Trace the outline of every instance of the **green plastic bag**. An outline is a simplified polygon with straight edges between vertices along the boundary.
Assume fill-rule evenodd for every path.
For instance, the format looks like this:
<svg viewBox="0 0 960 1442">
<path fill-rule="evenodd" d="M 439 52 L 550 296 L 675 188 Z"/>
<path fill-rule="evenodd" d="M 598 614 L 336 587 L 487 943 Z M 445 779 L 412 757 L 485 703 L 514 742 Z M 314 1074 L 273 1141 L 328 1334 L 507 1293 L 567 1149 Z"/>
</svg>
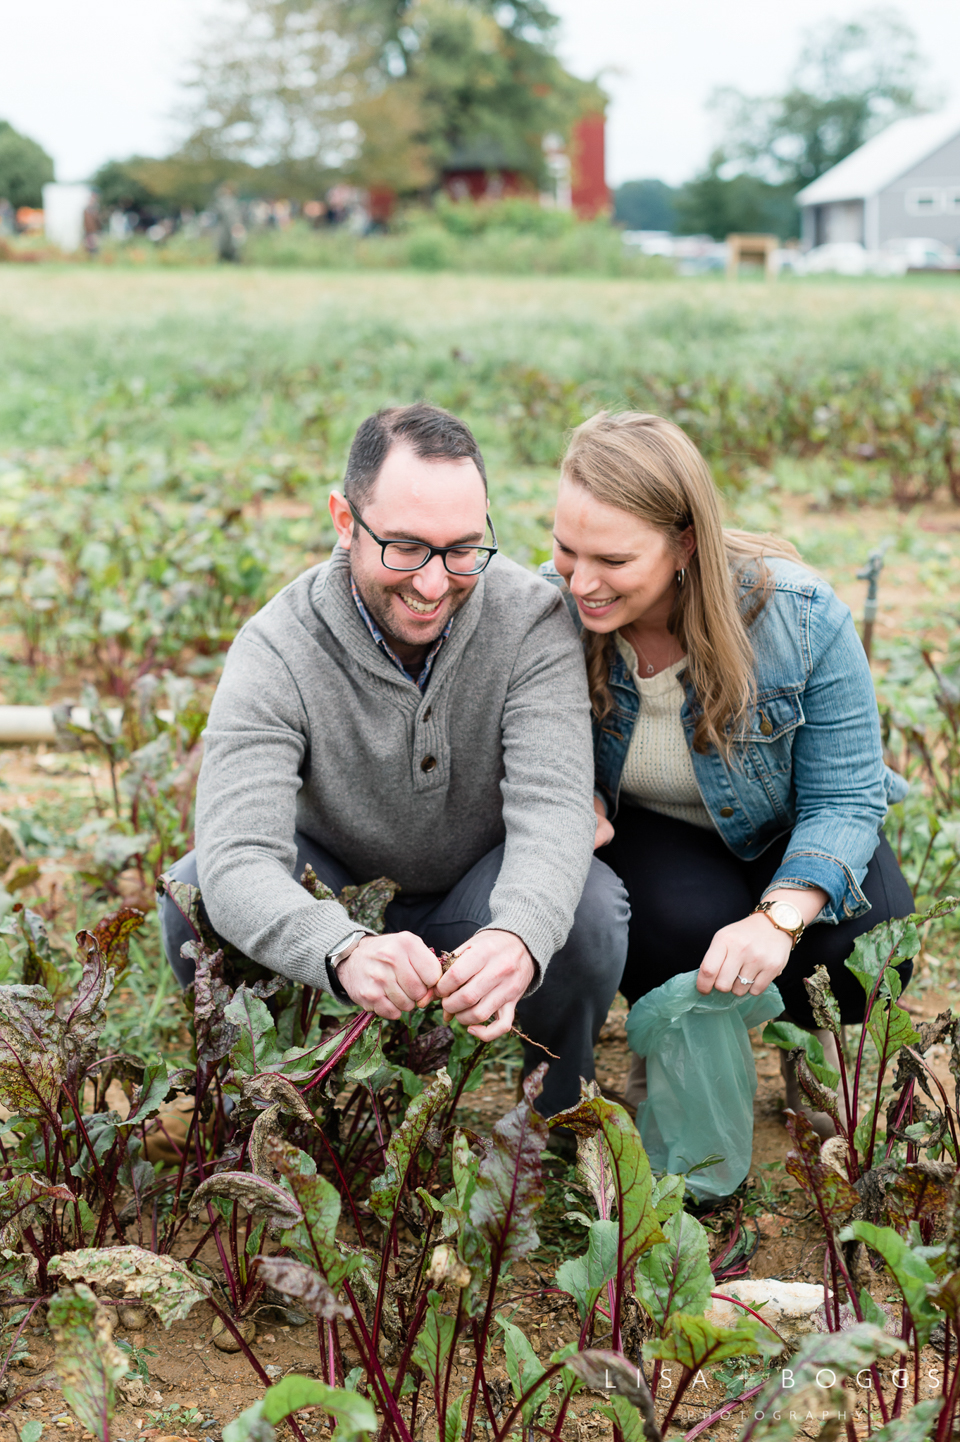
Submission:
<svg viewBox="0 0 960 1442">
<path fill-rule="evenodd" d="M 748 1030 L 783 1012 L 783 1003 L 776 985 L 771 985 L 760 995 L 739 997 L 715 990 L 703 996 L 696 989 L 697 971 L 677 975 L 636 1002 L 628 1017 L 626 1030 L 629 1047 L 647 1061 L 647 1100 L 639 1106 L 636 1119 L 646 1153 L 655 1172 L 686 1173 L 710 1156 L 720 1154 L 723 1161 L 687 1176 L 688 1189 L 701 1201 L 717 1200 L 732 1194 L 747 1176 L 752 1156 L 753 1104 L 757 1079 Z"/>
</svg>

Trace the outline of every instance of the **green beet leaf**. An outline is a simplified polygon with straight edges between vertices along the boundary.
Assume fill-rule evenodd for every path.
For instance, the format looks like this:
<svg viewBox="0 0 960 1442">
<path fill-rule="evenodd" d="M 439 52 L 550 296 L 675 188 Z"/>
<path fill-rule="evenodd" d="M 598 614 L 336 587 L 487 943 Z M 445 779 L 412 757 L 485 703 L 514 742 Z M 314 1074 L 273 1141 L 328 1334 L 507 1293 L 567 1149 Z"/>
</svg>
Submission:
<svg viewBox="0 0 960 1442">
<path fill-rule="evenodd" d="M 263 1416 L 264 1400 L 260 1399 L 224 1427 L 222 1433 L 223 1442 L 274 1442 L 275 1436 L 274 1428 Z"/>
<path fill-rule="evenodd" d="M 386 1066 L 381 1044 L 380 1025 L 371 1025 L 357 1039 L 351 1047 L 345 1059 L 342 1083 L 346 1086 L 369 1083 L 373 1077 Z"/>
<path fill-rule="evenodd" d="M 237 1037 L 229 1052 L 231 1067 L 237 1072 L 249 1076 L 267 1070 L 279 1070 L 283 1060 L 273 1019 L 264 1001 L 255 995 L 245 984 L 241 985 L 223 1011 L 223 1019 L 238 1028 Z"/>
<path fill-rule="evenodd" d="M 960 1321 L 960 1272 L 954 1271 L 942 1278 L 936 1288 L 930 1290 L 929 1294 L 932 1300 L 948 1314 L 955 1327 Z"/>
<path fill-rule="evenodd" d="M 940 1319 L 940 1314 L 929 1298 L 928 1290 L 936 1287 L 937 1280 L 934 1272 L 927 1261 L 916 1253 L 892 1227 L 879 1227 L 862 1220 L 854 1220 L 840 1235 L 842 1241 L 858 1240 L 863 1242 L 882 1256 L 902 1293 L 921 1347 L 927 1342 L 934 1327 Z"/>
<path fill-rule="evenodd" d="M 366 1265 L 369 1254 L 345 1254 L 338 1245 L 336 1236 L 341 1210 L 341 1198 L 332 1184 L 319 1174 L 307 1175 L 300 1170 L 300 1158 L 309 1159 L 295 1147 L 276 1136 L 268 1136 L 262 1145 L 265 1163 L 280 1173 L 303 1214 L 303 1222 L 283 1233 L 281 1241 L 304 1261 L 319 1268 L 333 1292 L 337 1292 L 345 1279 Z"/>
<path fill-rule="evenodd" d="M 491 1144 L 477 1171 L 477 1179 L 470 1205 L 470 1221 L 489 1246 L 498 1266 L 511 1262 L 535 1250 L 539 1243 L 533 1215 L 544 1200 L 541 1158 L 549 1133 L 549 1126 L 532 1105 L 540 1090 L 546 1065 L 542 1063 L 524 1082 L 524 1101 L 494 1125 Z M 470 1256 L 462 1252 L 468 1265 L 472 1265 Z"/>
<path fill-rule="evenodd" d="M 691 1316 L 675 1311 L 668 1318 L 662 1336 L 644 1342 L 643 1357 L 648 1360 L 675 1361 L 694 1372 L 701 1368 L 713 1366 L 728 1358 L 749 1355 L 774 1356 L 782 1350 L 782 1344 L 768 1327 L 749 1316 L 730 1328 L 717 1326 L 700 1316 Z"/>
<path fill-rule="evenodd" d="M 808 1064 L 814 1076 L 827 1087 L 835 1090 L 840 1081 L 840 1073 L 826 1065 L 822 1044 L 813 1032 L 807 1031 L 791 1023 L 780 1020 L 775 1020 L 767 1023 L 763 1033 L 763 1039 L 766 1044 L 778 1046 L 782 1050 L 789 1051 L 800 1047 L 805 1051 Z"/>
<path fill-rule="evenodd" d="M 462 1414 L 465 1398 L 463 1394 L 454 1401 L 448 1405 L 444 1419 L 443 1434 L 443 1442 L 460 1442 L 464 1421 Z"/>
<path fill-rule="evenodd" d="M 907 1012 L 893 1000 L 877 1002 L 872 1009 L 868 1024 L 869 1033 L 880 1056 L 890 1058 L 903 1046 L 915 1046 L 920 1040 L 919 1034 L 914 1028 Z"/>
<path fill-rule="evenodd" d="M 455 1132 L 451 1150 L 451 1163 L 454 1186 L 438 1200 L 421 1188 L 417 1188 L 417 1194 L 426 1210 L 441 1215 L 441 1230 L 444 1237 L 459 1236 L 468 1225 L 469 1206 L 476 1185 L 478 1164 L 465 1134 L 458 1128 Z"/>
<path fill-rule="evenodd" d="M 439 1293 L 433 1291 L 428 1294 L 428 1305 L 422 1326 L 418 1334 L 411 1353 L 412 1361 L 422 1368 L 434 1391 L 440 1390 L 447 1363 L 455 1337 L 455 1319 L 440 1310 L 442 1299 Z"/>
<path fill-rule="evenodd" d="M 597 1410 L 613 1423 L 614 1427 L 619 1430 L 625 1442 L 646 1442 L 647 1435 L 644 1430 L 643 1418 L 637 1408 L 624 1396 L 613 1394 L 610 1398 L 608 1405 L 601 1405 Z"/>
<path fill-rule="evenodd" d="M 714 1281 L 710 1268 L 707 1234 L 700 1221 L 681 1211 L 669 1217 L 662 1225 L 667 1241 L 653 1245 L 638 1261 L 635 1276 L 635 1290 L 638 1301 L 661 1330 L 673 1312 L 701 1316 L 708 1306 Z"/>
<path fill-rule="evenodd" d="M 370 1399 L 352 1390 L 334 1388 L 318 1380 L 293 1374 L 287 1376 L 266 1391 L 264 1396 L 262 1415 L 265 1420 L 274 1425 L 302 1407 L 318 1406 L 337 1421 L 333 1436 L 339 1442 L 352 1442 L 376 1430 L 378 1426 L 376 1411 Z"/>
<path fill-rule="evenodd" d="M 667 1174 L 654 1181 L 652 1200 L 658 1220 L 662 1224 L 671 1216 L 682 1211 L 686 1185 L 683 1175 Z"/>
<path fill-rule="evenodd" d="M 846 1397 L 842 1382 L 845 1377 L 852 1378 L 881 1358 L 903 1351 L 903 1343 L 869 1322 L 863 1322 L 838 1333 L 812 1334 L 804 1338 L 786 1365 L 779 1368 L 752 1402 L 754 1420 L 743 1433 L 745 1441 L 762 1438 L 767 1442 L 793 1442 L 797 1435 L 797 1417 L 812 1410 L 818 1419 L 827 1409 L 844 1410 Z"/>
<path fill-rule="evenodd" d="M 581 1322 L 585 1321 L 595 1305 L 607 1282 L 616 1278 L 619 1230 L 616 1222 L 601 1219 L 593 1222 L 590 1227 L 587 1253 L 580 1257 L 569 1259 L 560 1266 L 556 1273 L 556 1281 L 559 1288 L 575 1299 Z"/>
<path fill-rule="evenodd" d="M 545 1370 L 526 1335 L 521 1329 L 498 1313 L 496 1321 L 503 1331 L 506 1368 L 517 1402 L 529 1388 L 535 1388 L 521 1408 L 521 1414 L 527 1428 L 532 1424 L 537 1410 L 548 1394 L 549 1382 L 539 1389 L 534 1386 L 544 1374 Z"/>
<path fill-rule="evenodd" d="M 123 1126 L 139 1126 L 142 1122 L 155 1115 L 166 1098 L 169 1088 L 169 1073 L 165 1062 L 160 1056 L 156 1056 L 146 1065 L 136 1102 Z"/>
<path fill-rule="evenodd" d="M 585 1096 L 577 1106 L 552 1118 L 551 1125 L 567 1126 L 580 1137 L 601 1133 L 615 1182 L 622 1268 L 625 1275 L 638 1257 L 655 1244 L 665 1240 L 654 1202 L 654 1184 L 649 1162 L 635 1125 L 624 1108 L 599 1096 Z"/>
<path fill-rule="evenodd" d="M 393 1133 L 387 1146 L 384 1173 L 374 1181 L 370 1202 L 371 1209 L 387 1225 L 391 1221 L 410 1170 L 414 1166 L 422 1146 L 432 1140 L 437 1144 L 440 1140 L 431 1136 L 436 1118 L 449 1103 L 451 1092 L 451 1080 L 446 1070 L 441 1068 L 433 1082 L 410 1103 L 403 1120 Z"/>
<path fill-rule="evenodd" d="M 859 980 L 868 997 L 882 974 L 885 980 L 881 984 L 881 995 L 890 995 L 890 984 L 887 980 L 888 971 L 900 963 L 917 956 L 920 944 L 916 923 L 925 921 L 925 916 L 916 915 L 881 923 L 870 931 L 857 938 L 852 954 L 845 960 L 845 965 Z M 899 979 L 895 978 L 898 995 L 899 991 Z"/>
<path fill-rule="evenodd" d="M 602 1349 L 589 1349 L 579 1353 L 571 1344 L 563 1358 L 566 1369 L 589 1388 L 595 1391 L 614 1392 L 635 1407 L 641 1407 L 650 1400 L 638 1367 L 621 1353 Z"/>
<path fill-rule="evenodd" d="M 53 1366 L 60 1381 L 64 1398 L 84 1427 L 102 1442 L 110 1442 L 109 1424 L 114 1410 L 116 1384 L 127 1372 L 127 1359 L 113 1343 L 111 1318 L 89 1287 L 79 1283 L 76 1287 L 64 1287 L 50 1302 L 48 1318 L 54 1342 Z"/>
</svg>

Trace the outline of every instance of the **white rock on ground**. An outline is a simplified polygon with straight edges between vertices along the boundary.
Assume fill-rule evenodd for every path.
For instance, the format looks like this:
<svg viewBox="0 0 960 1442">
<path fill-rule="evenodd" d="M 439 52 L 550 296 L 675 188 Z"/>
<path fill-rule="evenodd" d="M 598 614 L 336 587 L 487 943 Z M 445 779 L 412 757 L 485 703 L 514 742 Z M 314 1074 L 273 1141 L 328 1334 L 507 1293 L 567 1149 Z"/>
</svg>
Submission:
<svg viewBox="0 0 960 1442">
<path fill-rule="evenodd" d="M 717 1284 L 715 1290 L 724 1296 L 738 1299 L 755 1311 L 788 1340 L 795 1336 L 817 1330 L 813 1315 L 824 1303 L 824 1288 L 819 1284 L 786 1282 L 776 1279 L 758 1279 L 746 1278 Z M 707 1321 L 719 1326 L 734 1326 L 748 1314 L 731 1302 L 714 1299 L 705 1315 Z"/>
</svg>

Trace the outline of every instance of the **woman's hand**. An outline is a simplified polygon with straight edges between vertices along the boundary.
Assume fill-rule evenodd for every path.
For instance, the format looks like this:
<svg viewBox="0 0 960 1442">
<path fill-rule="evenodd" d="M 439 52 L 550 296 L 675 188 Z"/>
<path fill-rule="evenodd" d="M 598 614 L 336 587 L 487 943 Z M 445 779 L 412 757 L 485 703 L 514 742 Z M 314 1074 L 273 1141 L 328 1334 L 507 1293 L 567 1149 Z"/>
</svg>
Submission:
<svg viewBox="0 0 960 1442">
<path fill-rule="evenodd" d="M 741 996 L 748 994 L 759 995 L 779 976 L 788 961 L 792 947 L 790 937 L 772 925 L 762 913 L 756 913 L 722 928 L 716 933 L 699 969 L 697 990 L 705 995 L 713 989 Z"/>
<path fill-rule="evenodd" d="M 772 923 L 765 913 L 754 912 L 745 918 L 721 928 L 715 935 L 699 969 L 697 990 L 704 995 L 715 989 L 741 996 L 748 994 L 759 995 L 783 972 L 792 950 L 792 938 Z M 787 900 L 799 912 L 806 926 L 812 922 L 829 900 L 827 893 L 820 888 L 810 887 L 804 889 L 778 888 L 768 892 L 765 899 L 770 901 Z"/>
<path fill-rule="evenodd" d="M 594 850 L 605 846 L 614 838 L 614 829 L 607 817 L 603 802 L 595 795 L 593 801 L 597 819 L 594 846 Z"/>
</svg>

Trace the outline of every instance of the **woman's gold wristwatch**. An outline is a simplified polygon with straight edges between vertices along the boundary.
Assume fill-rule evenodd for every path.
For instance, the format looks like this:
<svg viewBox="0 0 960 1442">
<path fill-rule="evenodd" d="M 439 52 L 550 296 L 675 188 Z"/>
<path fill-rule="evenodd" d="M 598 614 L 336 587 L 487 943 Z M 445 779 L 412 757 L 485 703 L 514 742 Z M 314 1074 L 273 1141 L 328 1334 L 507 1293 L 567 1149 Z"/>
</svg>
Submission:
<svg viewBox="0 0 960 1442">
<path fill-rule="evenodd" d="M 793 950 L 806 927 L 799 910 L 790 903 L 781 900 L 759 902 L 754 911 L 764 914 L 775 927 L 791 937 Z"/>
</svg>

